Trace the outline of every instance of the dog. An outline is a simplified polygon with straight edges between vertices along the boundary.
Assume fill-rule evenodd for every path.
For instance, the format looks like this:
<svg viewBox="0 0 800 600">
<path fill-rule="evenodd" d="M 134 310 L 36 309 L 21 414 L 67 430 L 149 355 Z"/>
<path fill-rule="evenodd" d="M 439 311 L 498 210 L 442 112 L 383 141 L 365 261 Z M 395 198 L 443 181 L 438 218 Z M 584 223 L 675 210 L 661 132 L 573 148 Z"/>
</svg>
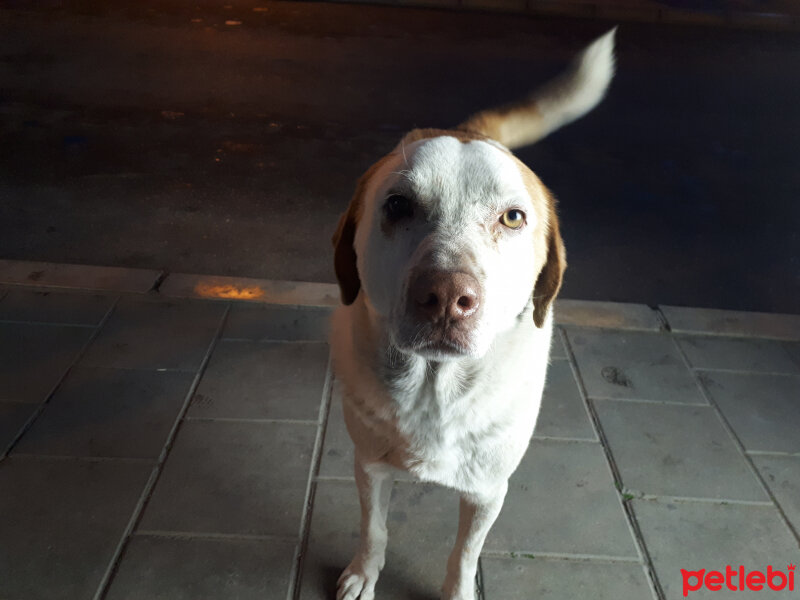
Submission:
<svg viewBox="0 0 800 600">
<path fill-rule="evenodd" d="M 361 508 L 360 544 L 354 558 L 338 580 L 337 600 L 372 600 L 387 545 L 386 518 L 394 469 L 404 470 L 423 480 L 455 489 L 461 494 L 458 532 L 440 595 L 445 600 L 474 600 L 476 570 L 483 543 L 502 506 L 510 477 L 522 458 L 534 430 L 546 374 L 553 325 L 552 304 L 560 288 L 567 261 L 553 196 L 536 175 L 514 156 L 511 150 L 531 143 L 591 110 L 603 98 L 614 72 L 614 29 L 589 44 L 566 73 L 522 101 L 476 114 L 452 130 L 414 129 L 363 175 L 334 235 L 334 265 L 343 304 L 332 315 L 331 343 L 334 374 L 342 383 L 345 423 L 355 446 L 355 476 Z"/>
</svg>

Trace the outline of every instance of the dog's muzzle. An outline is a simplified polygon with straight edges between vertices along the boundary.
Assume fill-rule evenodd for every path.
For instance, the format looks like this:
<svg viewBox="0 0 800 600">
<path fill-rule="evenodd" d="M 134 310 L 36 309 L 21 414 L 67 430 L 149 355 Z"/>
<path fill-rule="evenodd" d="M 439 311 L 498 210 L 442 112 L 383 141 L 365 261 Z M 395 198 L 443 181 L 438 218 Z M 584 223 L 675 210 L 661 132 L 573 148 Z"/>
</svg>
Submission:
<svg viewBox="0 0 800 600">
<path fill-rule="evenodd" d="M 412 324 L 415 331 L 412 349 L 427 352 L 450 354 L 465 354 L 470 352 L 471 336 L 482 309 L 482 296 L 481 287 L 476 278 L 468 273 L 436 270 L 423 270 L 413 274 L 407 289 L 406 319 Z"/>
<path fill-rule="evenodd" d="M 467 273 L 459 272 L 425 271 L 416 275 L 409 286 L 409 308 L 416 318 L 421 321 L 428 321 L 435 323 L 442 321 L 449 325 L 456 322 L 467 321 L 476 315 L 481 305 L 481 298 L 480 287 L 476 279 Z"/>
</svg>

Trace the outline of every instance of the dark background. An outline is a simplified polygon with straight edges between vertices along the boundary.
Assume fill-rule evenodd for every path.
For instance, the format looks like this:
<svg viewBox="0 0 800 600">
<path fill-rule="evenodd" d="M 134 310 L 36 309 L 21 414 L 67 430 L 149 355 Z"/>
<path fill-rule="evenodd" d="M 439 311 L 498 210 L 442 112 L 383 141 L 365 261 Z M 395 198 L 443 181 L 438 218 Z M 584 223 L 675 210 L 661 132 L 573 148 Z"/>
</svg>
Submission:
<svg viewBox="0 0 800 600">
<path fill-rule="evenodd" d="M 452 126 L 472 112 L 520 96 L 559 71 L 581 47 L 616 22 L 342 4 L 275 2 L 186 3 L 174 1 L 161 3 L 109 2 L 0 4 L 0 258 L 157 268 L 170 271 L 333 282 L 329 238 L 360 174 L 413 126 Z M 800 37 L 796 31 L 624 22 L 618 32 L 618 71 L 607 100 L 593 113 L 518 154 L 557 195 L 570 262 L 563 297 L 800 313 L 800 75 Z"/>
</svg>

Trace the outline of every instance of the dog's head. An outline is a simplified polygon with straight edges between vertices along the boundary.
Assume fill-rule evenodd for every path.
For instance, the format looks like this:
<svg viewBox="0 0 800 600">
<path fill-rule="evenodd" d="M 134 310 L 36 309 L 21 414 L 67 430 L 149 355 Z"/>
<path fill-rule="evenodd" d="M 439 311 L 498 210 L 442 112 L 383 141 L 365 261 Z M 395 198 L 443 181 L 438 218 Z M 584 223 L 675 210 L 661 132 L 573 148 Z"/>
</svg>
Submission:
<svg viewBox="0 0 800 600">
<path fill-rule="evenodd" d="M 481 135 L 462 131 L 415 130 L 406 136 L 394 151 L 377 162 L 360 179 L 354 196 L 334 235 L 335 268 L 344 304 L 352 304 L 361 293 L 368 310 L 384 324 L 394 347 L 435 360 L 467 356 L 482 357 L 498 334 L 511 328 L 532 302 L 534 323 L 541 328 L 560 286 L 566 264 L 565 252 L 558 226 L 553 197 L 536 176 L 505 147 Z"/>
<path fill-rule="evenodd" d="M 614 28 L 585 47 L 566 72 L 521 101 L 477 113 L 453 130 L 415 129 L 389 154 L 372 166 L 361 178 L 354 196 L 334 236 L 336 272 L 344 304 L 352 304 L 360 295 L 372 317 L 381 321 L 394 347 L 436 360 L 462 356 L 481 357 L 499 334 L 511 328 L 531 304 L 535 326 L 543 327 L 562 280 L 566 260 L 552 196 L 536 176 L 509 151 L 532 143 L 590 111 L 604 96 L 614 72 Z"/>
</svg>

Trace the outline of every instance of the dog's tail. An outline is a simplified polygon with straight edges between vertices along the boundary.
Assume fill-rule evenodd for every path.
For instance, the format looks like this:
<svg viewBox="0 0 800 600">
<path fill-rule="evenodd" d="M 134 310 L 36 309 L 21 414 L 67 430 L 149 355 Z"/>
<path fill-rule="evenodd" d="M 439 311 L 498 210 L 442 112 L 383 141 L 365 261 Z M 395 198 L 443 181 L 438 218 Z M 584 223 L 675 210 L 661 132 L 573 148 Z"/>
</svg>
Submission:
<svg viewBox="0 0 800 600">
<path fill-rule="evenodd" d="M 498 141 L 511 149 L 534 143 L 560 127 L 586 114 L 602 100 L 614 73 L 614 43 L 615 27 L 586 47 L 574 61 L 569 70 L 519 102 L 476 113 L 456 128 L 482 134 Z"/>
</svg>

